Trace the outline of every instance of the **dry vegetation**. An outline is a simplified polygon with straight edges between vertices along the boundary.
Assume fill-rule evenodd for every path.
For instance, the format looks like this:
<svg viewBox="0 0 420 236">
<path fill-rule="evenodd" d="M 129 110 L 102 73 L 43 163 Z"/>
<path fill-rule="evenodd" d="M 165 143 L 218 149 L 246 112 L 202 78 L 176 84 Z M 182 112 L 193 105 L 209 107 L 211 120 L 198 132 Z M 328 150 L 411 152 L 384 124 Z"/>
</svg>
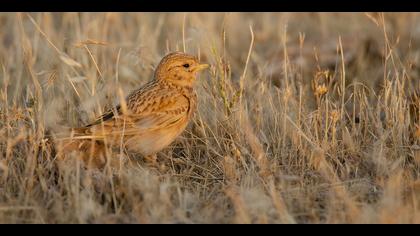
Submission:
<svg viewBox="0 0 420 236">
<path fill-rule="evenodd" d="M 420 223 L 420 128 L 419 124 L 420 62 L 420 14 L 280 13 L 255 14 L 245 13 L 171 13 L 62 13 L 22 14 L 2 13 L 0 20 L 0 223 Z M 50 139 L 67 128 L 86 124 L 133 89 L 151 79 L 154 67 L 167 52 L 184 49 L 196 55 L 212 65 L 211 70 L 201 75 L 198 82 L 199 110 L 189 127 L 177 141 L 158 155 L 161 168 L 148 167 L 141 156 L 118 149 L 109 151 L 109 158 L 120 162 L 100 170 L 85 168 L 76 155 L 63 159 L 55 153 Z"/>
</svg>

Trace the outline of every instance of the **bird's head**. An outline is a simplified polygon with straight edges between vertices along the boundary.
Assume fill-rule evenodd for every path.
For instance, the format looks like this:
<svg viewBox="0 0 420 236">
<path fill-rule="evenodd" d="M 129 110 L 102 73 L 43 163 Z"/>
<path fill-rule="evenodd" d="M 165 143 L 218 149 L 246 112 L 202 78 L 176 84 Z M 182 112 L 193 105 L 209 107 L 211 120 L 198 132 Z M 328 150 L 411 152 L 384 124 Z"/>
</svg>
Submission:
<svg viewBox="0 0 420 236">
<path fill-rule="evenodd" d="M 179 52 L 174 52 L 167 55 L 162 59 L 157 67 L 154 75 L 156 80 L 164 81 L 172 83 L 179 86 L 192 86 L 196 79 L 196 73 L 209 67 L 209 64 L 200 64 L 197 58 L 191 55 L 185 53 Z"/>
</svg>

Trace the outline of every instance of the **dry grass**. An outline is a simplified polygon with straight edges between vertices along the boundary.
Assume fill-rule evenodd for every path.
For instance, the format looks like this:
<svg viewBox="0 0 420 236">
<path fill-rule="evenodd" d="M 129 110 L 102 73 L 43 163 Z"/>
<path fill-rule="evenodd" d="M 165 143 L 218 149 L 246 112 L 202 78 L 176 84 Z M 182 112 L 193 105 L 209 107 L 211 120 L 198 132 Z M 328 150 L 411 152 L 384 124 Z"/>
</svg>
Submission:
<svg viewBox="0 0 420 236">
<path fill-rule="evenodd" d="M 2 13 L 0 17 L 0 179 L 0 223 L 420 223 L 420 126 L 419 122 L 420 64 L 420 14 L 346 14 L 272 13 L 262 14 L 240 13 L 229 14 L 213 13 L 164 14 L 152 13 L 62 13 L 23 14 Z M 50 144 L 51 136 L 61 132 L 67 127 L 84 125 L 133 89 L 151 78 L 154 66 L 166 52 L 185 49 L 212 64 L 211 70 L 198 78 L 199 111 L 185 133 L 169 148 L 159 154 L 160 170 L 147 167 L 141 157 L 120 149 L 108 151 L 112 159 L 121 161 L 118 167 L 109 165 L 103 170 L 86 169 L 76 156 L 64 160 L 54 153 Z"/>
</svg>

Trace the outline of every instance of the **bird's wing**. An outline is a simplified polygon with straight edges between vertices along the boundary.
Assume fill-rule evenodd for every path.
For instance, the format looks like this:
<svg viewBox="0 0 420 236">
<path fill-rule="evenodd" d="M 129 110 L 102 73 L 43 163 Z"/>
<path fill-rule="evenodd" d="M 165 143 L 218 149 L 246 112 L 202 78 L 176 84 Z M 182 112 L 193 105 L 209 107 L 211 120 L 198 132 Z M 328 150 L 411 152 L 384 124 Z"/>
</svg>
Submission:
<svg viewBox="0 0 420 236">
<path fill-rule="evenodd" d="M 161 88 L 157 90 L 153 89 L 143 92 L 134 93 L 127 98 L 127 112 L 123 112 L 120 105 L 117 110 L 108 112 L 101 116 L 101 118 L 93 124 L 100 130 L 101 136 L 121 134 L 128 135 L 135 134 L 139 134 L 143 132 L 168 128 L 187 118 L 190 107 L 190 103 L 189 99 L 178 92 L 173 90 Z"/>
<path fill-rule="evenodd" d="M 152 100 L 147 103 L 143 104 L 136 102 L 134 106 L 131 107 L 130 111 L 134 111 L 128 115 L 130 122 L 133 122 L 138 129 L 145 130 L 153 130 L 170 127 L 175 124 L 182 119 L 187 117 L 188 112 L 190 107 L 189 99 L 181 94 L 177 92 L 173 91 L 162 91 L 162 93 L 157 94 Z M 130 107 L 130 100 L 127 106 Z"/>
<path fill-rule="evenodd" d="M 122 113 L 121 109 L 121 105 L 117 105 L 114 109 L 110 109 L 103 114 L 94 121 L 94 122 L 87 125 L 84 127 L 90 127 L 101 123 L 109 120 L 113 118 L 117 115 L 121 115 Z"/>
<path fill-rule="evenodd" d="M 156 84 L 151 81 L 139 89 L 132 92 L 126 99 L 126 104 L 134 104 L 134 99 L 142 100 L 147 99 L 150 95 L 150 94 L 155 92 L 157 88 Z M 121 104 L 119 104 L 114 108 L 112 108 L 108 110 L 103 114 L 100 116 L 93 122 L 85 126 L 86 127 L 91 127 L 109 121 L 111 121 L 119 116 L 123 115 Z M 128 107 L 131 108 L 133 107 Z"/>
</svg>

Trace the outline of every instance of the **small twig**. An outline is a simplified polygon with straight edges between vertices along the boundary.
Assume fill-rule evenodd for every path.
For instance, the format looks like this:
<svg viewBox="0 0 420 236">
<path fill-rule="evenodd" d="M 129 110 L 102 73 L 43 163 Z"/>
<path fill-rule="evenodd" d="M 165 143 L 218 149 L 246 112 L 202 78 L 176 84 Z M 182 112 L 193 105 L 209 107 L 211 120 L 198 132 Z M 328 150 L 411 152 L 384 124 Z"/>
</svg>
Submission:
<svg viewBox="0 0 420 236">
<path fill-rule="evenodd" d="M 183 18 L 182 33 L 183 45 L 183 49 L 184 53 L 186 52 L 186 48 L 185 35 L 185 28 L 186 18 L 186 14 L 185 12 Z"/>
<path fill-rule="evenodd" d="M 76 88 L 71 80 L 69 75 L 67 75 L 67 78 L 70 83 L 72 86 L 74 90 L 79 98 L 80 100 L 81 98 L 81 97 Z"/>
<path fill-rule="evenodd" d="M 240 78 L 240 99 L 242 98 L 242 94 L 244 87 L 244 82 L 247 70 L 247 69 L 251 54 L 254 42 L 254 33 L 251 25 L 248 27 L 250 28 L 251 36 L 251 41 L 248 53 L 247 58 L 245 65 L 245 67 L 242 76 Z"/>
<path fill-rule="evenodd" d="M 101 72 L 97 64 L 95 59 L 94 59 L 93 55 L 90 50 L 87 46 L 88 45 L 83 45 L 84 47 L 87 51 L 90 57 L 94 64 L 96 69 L 99 74 L 101 79 L 103 78 L 101 77 L 103 77 Z"/>
<path fill-rule="evenodd" d="M 115 75 L 116 77 L 116 81 L 118 84 L 119 80 L 119 64 L 121 49 L 120 47 L 117 55 L 116 66 L 116 73 L 115 71 L 116 75 Z"/>
<path fill-rule="evenodd" d="M 34 25 L 39 32 L 40 32 L 50 45 L 54 48 L 57 53 L 61 55 L 62 53 L 51 41 L 48 36 L 44 33 L 40 27 L 32 17 L 27 13 L 26 14 L 26 15 Z"/>
<path fill-rule="evenodd" d="M 286 119 L 296 128 L 299 134 L 307 140 L 310 144 L 311 145 L 314 147 L 318 147 L 318 145 L 317 145 L 311 140 L 310 139 L 310 138 L 306 136 L 304 132 L 298 127 L 296 123 L 292 121 L 290 117 L 286 114 L 285 115 Z"/>
<path fill-rule="evenodd" d="M 339 36 L 339 44 L 341 57 L 342 75 L 342 97 L 341 106 L 340 119 L 342 120 L 343 118 L 345 102 L 345 91 L 346 87 L 345 82 L 346 76 L 345 71 L 345 67 L 344 56 L 342 44 L 341 36 Z"/>
</svg>

